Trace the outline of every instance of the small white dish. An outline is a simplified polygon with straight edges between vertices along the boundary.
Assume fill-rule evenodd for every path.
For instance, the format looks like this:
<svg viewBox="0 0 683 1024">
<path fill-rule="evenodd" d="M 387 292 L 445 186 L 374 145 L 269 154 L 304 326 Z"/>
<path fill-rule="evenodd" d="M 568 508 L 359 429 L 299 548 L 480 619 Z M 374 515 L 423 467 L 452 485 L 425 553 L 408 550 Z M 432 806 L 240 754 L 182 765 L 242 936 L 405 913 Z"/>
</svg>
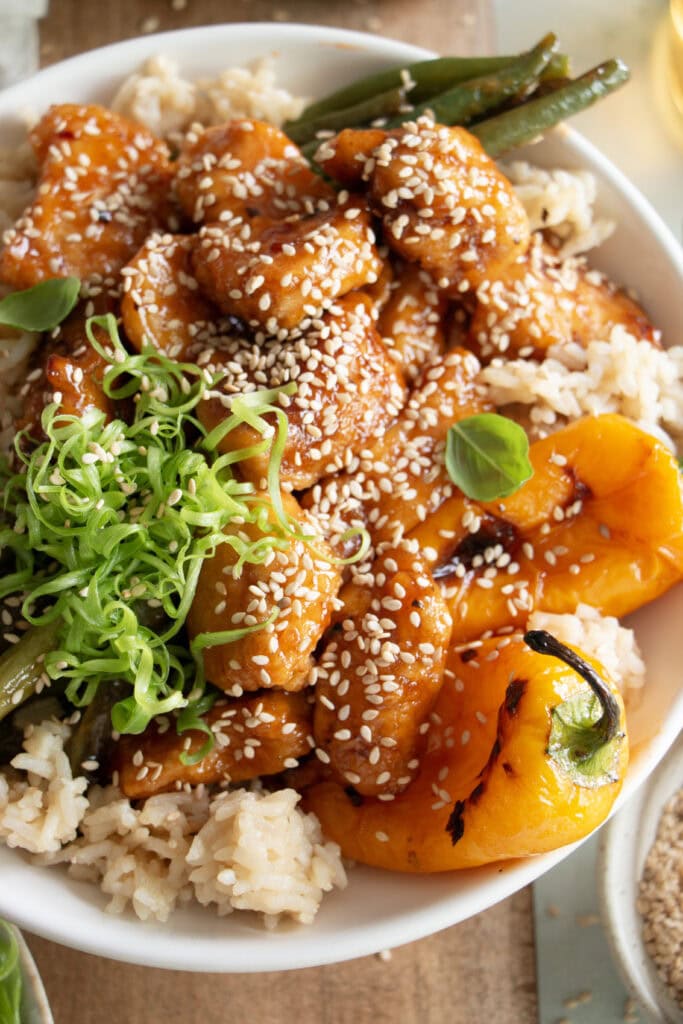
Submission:
<svg viewBox="0 0 683 1024">
<path fill-rule="evenodd" d="M 668 800 L 683 784 L 683 735 L 645 784 L 611 820 L 602 832 L 597 863 L 598 888 L 604 926 L 615 960 L 626 983 L 654 1024 L 683 1024 L 683 1010 L 671 999 L 645 947 L 642 934 L 643 921 L 636 905 L 640 880 L 645 862 L 656 835 L 662 810 Z"/>
<path fill-rule="evenodd" d="M 442 875 L 417 876 L 357 867 L 351 873 L 347 890 L 329 894 L 312 926 L 285 926 L 269 933 L 254 917 L 239 913 L 223 919 L 196 905 L 178 910 L 167 924 L 138 921 L 131 913 L 115 916 L 104 913 L 105 898 L 97 888 L 69 877 L 61 870 L 37 866 L 17 850 L 0 847 L 0 914 L 51 940 L 111 958 L 171 969 L 207 972 L 252 972 L 300 968 L 360 957 L 422 938 L 478 913 L 523 888 L 570 853 L 572 846 L 538 857 Z M 10 145 L 25 137 L 24 113 L 42 113 L 51 102 L 109 102 L 124 77 L 137 70 L 146 59 L 161 52 L 178 61 L 184 76 L 198 79 L 270 54 L 280 84 L 300 95 L 318 96 L 371 72 L 434 55 L 391 39 L 324 27 L 253 23 L 205 27 L 143 37 L 87 53 L 47 69 L 0 94 L 0 145 Z M 616 234 L 594 254 L 592 262 L 622 284 L 635 289 L 671 345 L 683 341 L 683 254 L 676 240 L 639 192 L 599 151 L 570 128 L 562 127 L 537 144 L 515 154 L 544 167 L 586 168 L 597 178 L 597 215 L 617 221 Z M 681 671 L 683 664 L 683 586 L 679 586 L 631 618 L 649 673 L 642 703 L 628 719 L 633 755 L 619 805 L 651 774 L 683 726 Z"/>
</svg>

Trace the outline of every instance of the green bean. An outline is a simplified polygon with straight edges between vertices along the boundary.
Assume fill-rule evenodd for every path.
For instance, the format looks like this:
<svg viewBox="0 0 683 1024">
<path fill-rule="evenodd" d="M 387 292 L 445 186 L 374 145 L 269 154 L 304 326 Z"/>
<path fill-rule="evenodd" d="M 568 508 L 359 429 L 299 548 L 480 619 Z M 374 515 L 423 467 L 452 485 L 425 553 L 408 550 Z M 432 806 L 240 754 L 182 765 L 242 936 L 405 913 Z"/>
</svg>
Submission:
<svg viewBox="0 0 683 1024">
<path fill-rule="evenodd" d="M 386 128 L 396 127 L 408 120 L 414 120 L 428 110 L 432 112 L 436 122 L 448 125 L 468 125 L 471 121 L 490 110 L 498 107 L 504 102 L 518 95 L 537 83 L 541 71 L 547 66 L 557 45 L 557 39 L 551 32 L 533 48 L 507 67 L 495 73 L 463 83 L 413 108 L 411 112 L 390 120 Z"/>
<path fill-rule="evenodd" d="M 488 154 L 493 158 L 510 149 L 531 141 L 561 121 L 585 109 L 626 82 L 629 77 L 629 70 L 622 61 L 615 59 L 602 64 L 564 86 L 542 97 L 532 100 L 494 117 L 485 120 L 469 128 L 470 132 L 477 136 Z"/>
<path fill-rule="evenodd" d="M 396 89 L 406 89 L 406 80 L 416 83 L 410 91 L 411 102 L 419 103 L 447 90 L 461 82 L 495 73 L 508 66 L 517 59 L 518 54 L 492 57 L 443 57 L 395 67 L 361 79 L 309 105 L 297 119 L 287 122 L 283 129 L 288 135 L 294 127 L 329 113 L 350 108 L 375 96 Z M 563 77 L 569 73 L 569 58 L 564 54 L 555 54 L 543 72 L 543 77 Z"/>
<path fill-rule="evenodd" d="M 327 113 L 298 124 L 293 124 L 287 131 L 289 138 L 299 145 L 315 138 L 319 131 L 338 131 L 349 126 L 358 126 L 369 123 L 379 118 L 388 117 L 398 112 L 405 101 L 405 89 L 396 88 L 369 98 L 351 107 Z"/>
<path fill-rule="evenodd" d="M 0 656 L 0 720 L 12 712 L 22 703 L 34 694 L 44 672 L 43 662 L 45 654 L 54 647 L 59 622 L 33 628 L 23 635 L 19 641 Z"/>
<path fill-rule="evenodd" d="M 66 745 L 66 750 L 74 776 L 85 774 L 98 775 L 98 769 L 84 769 L 83 764 L 92 761 L 99 765 L 111 742 L 112 732 L 111 712 L 113 707 L 125 694 L 130 692 L 130 686 L 120 679 L 100 684 L 92 701 L 83 711 Z"/>
</svg>

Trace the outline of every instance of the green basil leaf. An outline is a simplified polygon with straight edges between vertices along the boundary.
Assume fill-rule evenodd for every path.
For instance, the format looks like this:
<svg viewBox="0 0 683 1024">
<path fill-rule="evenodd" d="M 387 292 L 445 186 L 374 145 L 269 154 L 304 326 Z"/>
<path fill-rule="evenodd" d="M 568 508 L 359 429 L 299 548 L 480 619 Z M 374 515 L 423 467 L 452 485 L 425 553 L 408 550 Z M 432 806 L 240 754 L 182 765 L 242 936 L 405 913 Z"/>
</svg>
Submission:
<svg viewBox="0 0 683 1024">
<path fill-rule="evenodd" d="M 79 296 L 80 280 L 75 277 L 49 279 L 25 290 L 7 294 L 0 302 L 0 324 L 22 330 L 40 332 L 52 330 L 64 320 L 75 306 Z"/>
<path fill-rule="evenodd" d="M 472 416 L 456 422 L 448 431 L 445 464 L 450 478 L 463 492 L 466 496 L 474 500 L 489 501 L 508 496 L 514 492 L 533 475 L 533 469 L 528 457 L 528 439 L 523 428 L 509 418 L 494 413 L 485 413 Z"/>
</svg>

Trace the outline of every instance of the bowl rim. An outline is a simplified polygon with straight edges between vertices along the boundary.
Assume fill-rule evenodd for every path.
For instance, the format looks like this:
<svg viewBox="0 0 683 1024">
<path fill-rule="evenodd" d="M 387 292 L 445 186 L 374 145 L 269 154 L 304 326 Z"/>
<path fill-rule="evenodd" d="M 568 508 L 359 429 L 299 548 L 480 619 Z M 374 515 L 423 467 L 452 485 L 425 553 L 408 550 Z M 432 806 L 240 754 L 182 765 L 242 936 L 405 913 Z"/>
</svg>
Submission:
<svg viewBox="0 0 683 1024">
<path fill-rule="evenodd" d="M 105 928 L 92 930 L 75 915 L 59 921 L 43 905 L 24 906 L 21 894 L 8 885 L 0 888 L 0 912 L 37 934 L 87 952 L 157 967 L 198 971 L 243 972 L 295 969 L 348 960 L 419 939 L 455 924 L 513 894 L 571 853 L 578 843 L 538 857 L 477 870 L 486 880 L 487 897 L 475 899 L 470 893 L 456 893 L 435 903 L 401 912 L 398 927 L 395 918 L 358 925 L 345 925 L 332 942 L 321 941 L 312 934 L 308 942 L 297 943 L 293 932 L 284 933 L 282 942 L 265 931 L 258 943 L 259 963 L 253 963 L 254 944 L 246 941 L 244 954 L 231 949 L 232 960 L 226 963 L 226 952 L 217 939 L 198 941 L 190 948 L 173 938 L 173 917 L 162 942 L 145 941 L 145 925 L 135 919 L 139 939 L 133 944 Z M 21 110 L 21 93 L 28 83 L 42 86 L 45 96 L 51 96 L 50 86 L 96 62 L 102 83 L 113 65 L 122 76 L 130 61 L 139 66 L 145 58 L 163 51 L 179 57 L 211 33 L 212 41 L 239 36 L 262 36 L 264 54 L 272 51 L 278 40 L 320 44 L 363 51 L 373 61 L 390 60 L 393 64 L 433 57 L 433 52 L 399 41 L 350 30 L 315 25 L 250 22 L 203 26 L 149 35 L 91 50 L 45 68 L 30 79 L 6 89 L 0 98 L 0 112 Z M 560 130 L 578 159 L 589 164 L 644 221 L 683 285 L 683 252 L 668 227 L 630 181 L 598 149 L 572 129 L 562 125 Z M 646 753 L 638 763 L 638 780 L 628 777 L 616 807 L 643 782 L 676 738 L 671 719 L 683 725 L 683 696 L 681 692 L 667 722 L 650 741 Z M 117 59 L 124 55 L 126 68 L 119 72 Z M 97 908 L 102 921 L 116 921 Z M 374 869 L 362 868 L 367 877 L 372 877 Z"/>
</svg>

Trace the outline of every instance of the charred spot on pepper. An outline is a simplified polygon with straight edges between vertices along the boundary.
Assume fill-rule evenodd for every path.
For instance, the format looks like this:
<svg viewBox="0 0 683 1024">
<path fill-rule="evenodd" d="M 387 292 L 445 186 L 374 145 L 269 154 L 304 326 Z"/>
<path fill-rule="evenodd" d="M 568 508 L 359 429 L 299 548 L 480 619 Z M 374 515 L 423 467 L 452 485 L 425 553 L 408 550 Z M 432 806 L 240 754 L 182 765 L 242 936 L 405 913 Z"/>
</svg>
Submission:
<svg viewBox="0 0 683 1024">
<path fill-rule="evenodd" d="M 477 653 L 477 647 L 472 647 L 460 652 L 460 658 L 463 663 L 468 663 L 476 657 Z"/>
<path fill-rule="evenodd" d="M 508 777 L 512 777 L 516 774 L 515 770 L 511 764 L 507 761 L 503 761 L 502 766 L 503 770 Z"/>
<path fill-rule="evenodd" d="M 504 702 L 504 708 L 507 714 L 512 718 L 516 714 L 519 704 L 528 684 L 528 680 L 517 678 L 511 681 L 506 690 Z"/>
<path fill-rule="evenodd" d="M 593 497 L 593 493 L 589 486 L 576 476 L 575 468 L 569 465 L 564 468 L 567 476 L 571 479 L 572 485 L 572 490 L 570 496 L 564 503 L 563 507 L 566 511 L 578 502 L 583 502 L 588 500 Z"/>
<path fill-rule="evenodd" d="M 458 545 L 447 560 L 433 569 L 433 578 L 438 579 L 447 579 L 455 574 L 457 566 L 462 565 L 468 570 L 473 569 L 473 561 L 476 556 L 483 556 L 487 550 L 498 545 L 502 546 L 505 551 L 513 555 L 520 544 L 520 537 L 517 528 L 510 522 L 502 518 L 487 514 L 482 520 L 482 524 L 476 533 L 468 534 Z"/>
<path fill-rule="evenodd" d="M 476 805 L 485 793 L 486 787 L 485 783 L 482 780 L 472 791 L 469 796 L 468 801 L 473 804 Z"/>
<path fill-rule="evenodd" d="M 464 820 L 465 801 L 457 801 L 446 825 L 446 832 L 450 835 L 453 846 L 462 838 L 465 829 Z"/>
</svg>

